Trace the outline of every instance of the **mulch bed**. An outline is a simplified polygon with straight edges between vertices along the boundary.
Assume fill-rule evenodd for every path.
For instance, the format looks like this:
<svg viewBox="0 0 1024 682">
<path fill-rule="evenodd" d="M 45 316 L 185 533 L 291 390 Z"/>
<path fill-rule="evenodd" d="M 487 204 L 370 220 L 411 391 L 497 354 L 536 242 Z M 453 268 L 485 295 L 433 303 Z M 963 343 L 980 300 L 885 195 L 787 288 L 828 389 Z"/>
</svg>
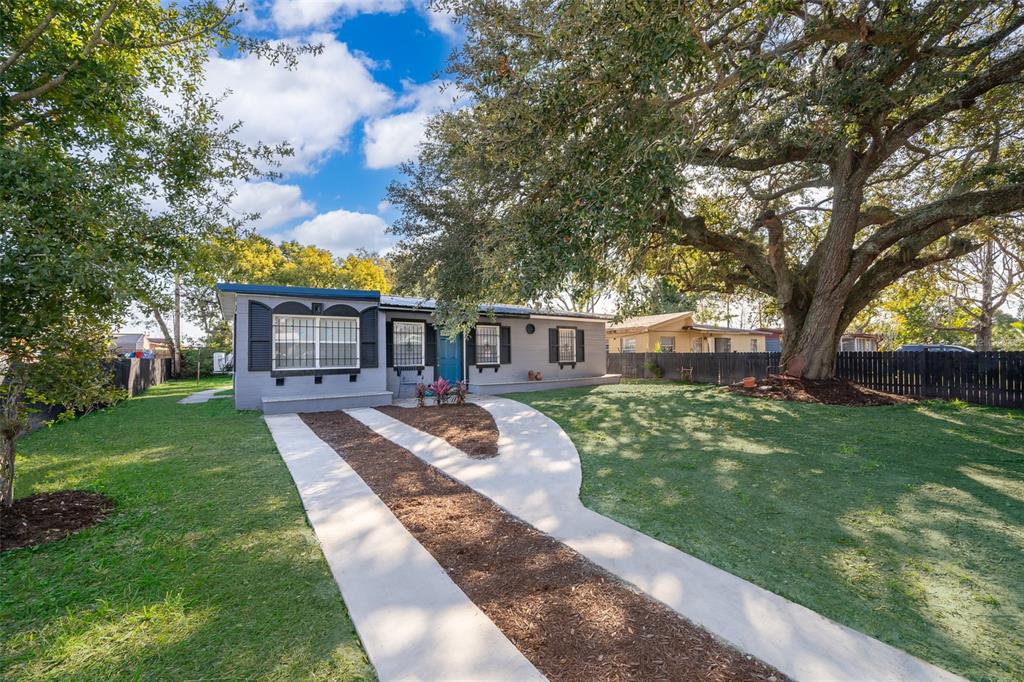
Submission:
<svg viewBox="0 0 1024 682">
<path fill-rule="evenodd" d="M 40 493 L 14 500 L 12 508 L 2 510 L 0 521 L 0 551 L 32 546 L 58 540 L 102 521 L 113 507 L 112 501 L 101 494 L 77 490 L 67 490 L 51 493 Z"/>
<path fill-rule="evenodd" d="M 783 680 L 783 674 L 719 641 L 662 604 L 637 591 L 570 548 L 507 513 L 490 501 L 342 412 L 303 414 L 302 419 L 344 458 L 467 595 L 544 675 L 553 680 Z"/>
<path fill-rule="evenodd" d="M 477 459 L 483 459 L 496 456 L 498 452 L 498 430 L 491 414 L 480 406 L 471 404 L 407 408 L 393 406 L 383 406 L 376 409 L 409 425 L 445 440 L 471 457 Z"/>
<path fill-rule="evenodd" d="M 910 397 L 898 395 L 872 389 L 842 379 L 815 381 L 771 374 L 767 379 L 759 381 L 755 388 L 744 388 L 740 383 L 728 386 L 729 390 L 746 396 L 809 403 L 815 403 L 833 405 L 868 406 L 911 404 L 918 401 Z"/>
</svg>

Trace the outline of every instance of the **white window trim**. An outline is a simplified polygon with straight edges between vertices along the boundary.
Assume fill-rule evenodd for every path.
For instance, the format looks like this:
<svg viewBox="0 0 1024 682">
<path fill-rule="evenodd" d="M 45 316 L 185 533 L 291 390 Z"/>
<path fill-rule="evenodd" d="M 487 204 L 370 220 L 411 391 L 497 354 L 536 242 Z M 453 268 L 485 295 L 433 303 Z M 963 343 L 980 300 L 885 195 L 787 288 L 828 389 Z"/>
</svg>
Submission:
<svg viewBox="0 0 1024 682">
<path fill-rule="evenodd" d="M 577 328 L 571 327 L 557 327 L 559 339 L 559 352 L 558 363 L 559 365 L 576 364 L 579 356 L 577 344 Z M 572 331 L 573 359 L 571 360 L 563 360 L 561 356 L 561 350 L 562 342 L 561 337 L 562 331 Z"/>
<path fill-rule="evenodd" d="M 479 337 L 478 329 L 483 328 L 496 329 L 498 342 L 497 349 L 497 359 L 493 362 L 479 362 L 479 346 L 477 346 L 477 361 L 474 366 L 492 367 L 500 365 L 501 355 L 501 326 L 496 324 L 477 324 L 474 329 L 474 337 L 477 341 Z"/>
<path fill-rule="evenodd" d="M 314 369 L 358 369 L 360 365 L 360 329 L 358 317 L 342 316 L 326 316 L 282 314 L 273 314 L 272 319 L 272 330 L 271 349 L 272 371 L 308 371 Z M 277 342 L 276 334 L 277 322 L 279 318 L 300 319 L 310 319 L 314 321 L 314 365 L 310 367 L 292 367 L 278 368 L 276 360 L 277 356 L 276 349 Z M 338 319 L 351 320 L 355 321 L 355 365 L 320 365 L 320 326 L 319 321 L 324 319 L 336 320 Z"/>
<path fill-rule="evenodd" d="M 635 337 L 626 337 L 621 340 L 620 345 L 620 351 L 624 353 L 636 353 L 636 341 Z M 626 343 L 627 341 L 631 342 L 632 349 L 626 350 Z"/>
<path fill-rule="evenodd" d="M 392 331 L 392 346 L 397 348 L 397 344 L 398 325 L 414 325 L 419 326 L 422 330 L 420 336 L 421 341 L 420 348 L 420 363 L 411 365 L 399 365 L 396 360 L 393 364 L 395 369 L 412 368 L 426 368 L 425 344 L 426 336 L 426 322 L 422 321 L 406 320 L 394 320 Z"/>
<path fill-rule="evenodd" d="M 662 352 L 675 352 L 675 336 L 659 336 L 659 347 Z M 662 343 L 663 339 L 670 339 L 671 343 L 669 344 L 672 349 L 671 351 L 665 351 L 665 344 Z"/>
</svg>

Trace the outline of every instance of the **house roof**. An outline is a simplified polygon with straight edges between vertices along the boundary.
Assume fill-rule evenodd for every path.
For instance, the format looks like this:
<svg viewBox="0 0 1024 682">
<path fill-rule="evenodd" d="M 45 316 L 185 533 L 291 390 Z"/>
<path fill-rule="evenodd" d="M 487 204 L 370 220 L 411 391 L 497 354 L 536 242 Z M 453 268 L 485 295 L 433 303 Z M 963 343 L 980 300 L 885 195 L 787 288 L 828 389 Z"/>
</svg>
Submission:
<svg viewBox="0 0 1024 682">
<path fill-rule="evenodd" d="M 642 333 L 656 329 L 677 320 L 689 319 L 689 322 L 681 325 L 680 329 L 686 329 L 713 333 L 717 332 L 728 333 L 742 333 L 758 335 L 770 335 L 767 331 L 742 328 L 736 328 L 702 324 L 696 324 L 692 322 L 693 312 L 679 312 L 629 318 L 625 319 L 618 323 L 607 325 L 607 331 L 622 333 Z"/>
<path fill-rule="evenodd" d="M 616 323 L 611 323 L 607 325 L 607 330 L 617 332 L 644 332 L 654 327 L 687 317 L 692 317 L 693 312 L 676 312 L 661 314 L 626 318 Z"/>
<path fill-rule="evenodd" d="M 430 298 L 410 297 L 383 295 L 378 291 L 343 289 L 297 287 L 232 283 L 219 283 L 216 287 L 220 295 L 222 307 L 226 320 L 230 317 L 229 309 L 233 309 L 233 300 L 229 306 L 227 299 L 240 294 L 263 296 L 273 296 L 310 298 L 376 300 L 382 309 L 434 311 L 437 306 L 437 300 Z M 521 317 L 554 317 L 604 320 L 611 318 L 607 315 L 537 308 L 526 306 L 506 304 L 481 304 L 479 309 L 482 314 Z"/>
<path fill-rule="evenodd" d="M 528 317 L 566 317 L 603 320 L 610 319 L 610 316 L 593 313 L 587 313 L 572 311 L 564 311 L 519 305 L 486 303 L 479 306 L 479 313 L 507 316 Z M 437 299 L 381 295 L 380 306 L 385 309 L 418 310 L 430 311 L 437 308 Z"/>
</svg>

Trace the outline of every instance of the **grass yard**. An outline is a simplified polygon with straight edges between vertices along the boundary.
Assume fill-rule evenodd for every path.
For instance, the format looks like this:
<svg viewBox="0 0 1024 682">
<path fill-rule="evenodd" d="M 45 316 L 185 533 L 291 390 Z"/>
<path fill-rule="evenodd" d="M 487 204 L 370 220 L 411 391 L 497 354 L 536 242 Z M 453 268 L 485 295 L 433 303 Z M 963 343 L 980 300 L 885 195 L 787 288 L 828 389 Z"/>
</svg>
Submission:
<svg viewBox="0 0 1024 682">
<path fill-rule="evenodd" d="M 547 413 L 569 433 L 580 452 L 583 468 L 582 500 L 591 508 L 845 624 L 975 680 L 1024 680 L 1024 412 L 945 403 L 906 406 L 855 408 L 778 402 L 737 396 L 719 388 L 664 382 L 630 382 L 621 385 L 510 395 Z"/>
<path fill-rule="evenodd" d="M 353 680 L 374 678 L 288 473 L 258 412 L 235 412 L 231 400 L 215 399 L 204 404 L 178 405 L 175 401 L 198 389 L 194 380 L 161 385 L 114 408 L 34 433 L 23 440 L 19 450 L 16 496 L 75 487 L 102 493 L 115 500 L 115 511 L 99 525 L 56 543 L 0 553 L 0 614 L 0 668 L 9 679 L 154 679 L 197 680 L 254 679 Z M 221 379 L 203 381 L 200 389 L 230 385 Z"/>
</svg>

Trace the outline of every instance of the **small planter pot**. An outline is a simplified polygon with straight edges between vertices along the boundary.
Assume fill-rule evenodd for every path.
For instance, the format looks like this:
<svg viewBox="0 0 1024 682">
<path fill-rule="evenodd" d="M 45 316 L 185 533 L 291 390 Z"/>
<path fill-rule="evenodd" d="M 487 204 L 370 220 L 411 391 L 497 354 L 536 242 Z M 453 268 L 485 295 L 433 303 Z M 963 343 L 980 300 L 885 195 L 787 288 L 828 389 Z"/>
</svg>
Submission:
<svg viewBox="0 0 1024 682">
<path fill-rule="evenodd" d="M 538 370 L 535 374 L 535 380 L 538 381 L 542 381 L 543 377 L 542 373 Z"/>
<path fill-rule="evenodd" d="M 529 370 L 528 373 L 528 381 L 534 381 L 535 379 L 535 371 L 533 370 Z"/>
<path fill-rule="evenodd" d="M 755 377 L 745 377 L 742 381 L 742 386 L 745 388 L 756 388 L 756 381 Z"/>
</svg>

